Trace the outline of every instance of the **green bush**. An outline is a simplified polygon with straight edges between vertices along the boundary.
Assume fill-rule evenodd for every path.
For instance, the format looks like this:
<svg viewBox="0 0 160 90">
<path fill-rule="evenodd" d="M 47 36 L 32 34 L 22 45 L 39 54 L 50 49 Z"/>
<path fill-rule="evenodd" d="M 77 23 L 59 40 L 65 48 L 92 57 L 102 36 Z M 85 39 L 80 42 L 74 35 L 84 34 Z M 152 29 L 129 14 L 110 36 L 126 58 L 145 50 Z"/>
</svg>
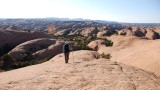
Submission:
<svg viewBox="0 0 160 90">
<path fill-rule="evenodd" d="M 128 33 L 124 32 L 122 33 L 119 34 L 123 36 L 124 36 Z"/>
<path fill-rule="evenodd" d="M 14 62 L 13 58 L 9 55 L 7 54 L 3 56 L 2 61 L 3 61 L 2 68 L 3 69 L 7 70 L 8 68 L 9 70 L 10 66 L 11 68 L 14 63 Z"/>
<path fill-rule="evenodd" d="M 94 49 L 90 48 L 86 45 L 84 45 L 80 46 L 80 49 L 83 50 L 92 50 Z"/>
<path fill-rule="evenodd" d="M 113 42 L 112 41 L 107 39 L 103 39 L 105 43 L 106 46 L 113 46 Z"/>
<path fill-rule="evenodd" d="M 102 57 L 100 58 L 110 59 L 111 58 L 111 54 L 110 53 L 106 54 L 103 52 L 100 56 Z"/>
<path fill-rule="evenodd" d="M 15 69 L 24 67 L 28 66 L 42 63 L 47 61 L 51 59 L 50 57 L 47 57 L 41 60 L 37 60 L 35 59 L 21 62 L 17 62 L 16 64 L 12 66 L 12 69 Z"/>
<path fill-rule="evenodd" d="M 47 57 L 43 59 L 38 61 L 38 63 L 42 63 L 47 61 L 51 59 L 51 57 Z"/>
</svg>

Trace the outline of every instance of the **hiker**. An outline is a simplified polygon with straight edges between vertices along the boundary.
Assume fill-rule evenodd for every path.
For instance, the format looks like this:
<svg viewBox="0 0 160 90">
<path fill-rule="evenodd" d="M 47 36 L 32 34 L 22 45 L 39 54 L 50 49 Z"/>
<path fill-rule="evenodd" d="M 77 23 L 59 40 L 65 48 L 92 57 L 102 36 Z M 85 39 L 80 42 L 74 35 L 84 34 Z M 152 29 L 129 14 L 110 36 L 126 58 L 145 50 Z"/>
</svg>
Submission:
<svg viewBox="0 0 160 90">
<path fill-rule="evenodd" d="M 69 46 L 68 42 L 65 42 L 64 46 L 63 44 L 63 51 L 65 58 L 65 63 L 68 63 L 70 50 L 70 46 Z"/>
</svg>

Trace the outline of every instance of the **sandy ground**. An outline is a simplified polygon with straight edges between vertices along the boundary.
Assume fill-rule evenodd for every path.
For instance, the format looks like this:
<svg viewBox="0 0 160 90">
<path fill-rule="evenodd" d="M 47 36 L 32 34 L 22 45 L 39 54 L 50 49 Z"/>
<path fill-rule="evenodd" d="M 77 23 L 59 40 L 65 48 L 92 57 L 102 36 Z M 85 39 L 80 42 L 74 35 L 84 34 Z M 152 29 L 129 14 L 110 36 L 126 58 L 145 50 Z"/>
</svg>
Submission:
<svg viewBox="0 0 160 90">
<path fill-rule="evenodd" d="M 76 51 L 72 53 L 71 52 L 70 60 L 68 64 L 65 64 L 63 54 L 60 54 L 56 56 L 49 61 L 41 64 L 29 66 L 24 68 L 19 69 L 6 72 L 0 73 L 0 90 L 160 90 L 160 78 L 159 78 L 153 74 L 146 71 L 129 66 L 105 59 L 100 58 L 96 59 L 98 55 L 96 52 L 86 51 Z"/>
</svg>

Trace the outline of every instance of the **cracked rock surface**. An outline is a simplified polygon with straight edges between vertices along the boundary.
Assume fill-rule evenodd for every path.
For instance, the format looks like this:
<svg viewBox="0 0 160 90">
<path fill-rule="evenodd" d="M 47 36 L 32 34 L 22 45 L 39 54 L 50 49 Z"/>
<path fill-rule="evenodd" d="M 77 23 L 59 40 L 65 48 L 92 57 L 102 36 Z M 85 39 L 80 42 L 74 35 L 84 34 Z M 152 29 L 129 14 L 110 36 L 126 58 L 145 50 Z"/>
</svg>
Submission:
<svg viewBox="0 0 160 90">
<path fill-rule="evenodd" d="M 98 52 L 81 50 L 82 51 L 76 51 L 72 53 L 71 51 L 70 55 L 70 59 L 68 64 L 64 64 L 64 55 L 60 54 L 54 57 L 49 61 L 41 64 L 30 66 L 23 68 L 11 71 L 0 73 L 0 90 L 23 90 L 21 89 L 28 90 L 160 90 L 160 78 L 156 76 L 152 73 L 146 71 L 130 66 L 125 65 L 114 61 L 111 61 L 107 59 L 99 58 L 99 54 L 97 53 Z"/>
</svg>

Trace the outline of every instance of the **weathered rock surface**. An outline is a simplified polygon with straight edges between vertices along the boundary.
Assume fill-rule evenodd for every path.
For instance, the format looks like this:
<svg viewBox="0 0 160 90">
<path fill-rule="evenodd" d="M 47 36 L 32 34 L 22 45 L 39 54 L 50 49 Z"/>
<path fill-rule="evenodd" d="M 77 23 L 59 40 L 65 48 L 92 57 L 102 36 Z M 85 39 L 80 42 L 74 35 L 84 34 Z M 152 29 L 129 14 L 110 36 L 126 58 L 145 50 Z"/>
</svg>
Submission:
<svg viewBox="0 0 160 90">
<path fill-rule="evenodd" d="M 100 46 L 104 45 L 106 43 L 102 40 L 97 40 L 90 42 L 87 46 L 91 48 L 92 48 L 92 49 L 97 51 L 98 50 Z"/>
<path fill-rule="evenodd" d="M 142 37 L 145 36 L 145 33 L 142 31 L 141 30 L 139 27 L 132 27 L 132 32 L 134 36 Z"/>
<path fill-rule="evenodd" d="M 73 57 L 71 54 L 69 64 L 65 64 L 64 62 L 64 58 L 63 54 L 60 54 L 51 59 L 50 61 L 40 64 L 27 67 L 11 71 L 5 72 L 0 73 L 0 89 L 3 90 L 7 89 L 8 90 L 19 90 L 23 89 L 32 90 L 36 89 L 41 90 L 46 90 L 50 89 L 55 90 L 65 89 L 70 90 L 119 90 L 159 90 L 160 88 L 160 78 L 149 72 L 136 68 L 122 64 L 112 61 L 105 59 L 96 59 L 94 55 L 98 55 L 98 53 L 91 51 L 75 51 L 77 52 L 73 52 Z M 74 62 L 72 62 L 73 60 L 74 58 Z"/>
<path fill-rule="evenodd" d="M 92 28 L 87 28 L 83 30 L 82 29 L 81 35 L 84 36 L 88 37 L 89 36 L 97 36 L 95 35 L 99 32 L 98 31 L 95 27 L 90 27 Z"/>
<path fill-rule="evenodd" d="M 64 42 L 56 41 L 56 43 L 52 45 L 51 44 L 48 48 L 40 50 L 32 54 L 33 58 L 40 59 L 42 59 L 48 57 L 52 57 L 60 53 L 62 53 L 62 49 L 64 44 Z"/>
<path fill-rule="evenodd" d="M 120 35 L 127 36 L 131 36 L 144 37 L 152 40 L 157 39 L 159 39 L 160 38 L 159 29 L 160 28 L 157 28 L 153 29 L 155 28 L 145 27 L 130 27 L 127 29 L 123 29 L 118 31 L 119 36 Z"/>
<path fill-rule="evenodd" d="M 39 39 L 31 40 L 21 44 L 17 46 L 7 54 L 11 55 L 14 59 L 19 60 L 23 59 L 23 58 L 27 55 L 25 54 L 30 55 L 35 52 L 46 48 L 51 45 L 55 43 L 55 40 L 45 38 L 41 38 Z"/>
<path fill-rule="evenodd" d="M 154 40 L 155 39 L 159 39 L 159 34 L 152 30 L 147 30 L 147 32 L 145 36 L 146 37 L 149 39 Z"/>
<path fill-rule="evenodd" d="M 64 35 L 68 35 L 70 33 L 71 29 L 66 29 L 59 31 L 54 34 L 55 36 Z"/>
<path fill-rule="evenodd" d="M 156 75 L 160 75 L 160 64 L 159 60 L 160 56 L 160 41 L 159 39 L 155 40 L 152 40 L 140 39 L 136 37 L 117 36 L 116 36 L 111 36 L 113 37 L 107 38 L 109 39 L 113 42 L 113 46 L 111 47 L 107 47 L 103 46 L 99 47 L 98 53 L 110 53 L 112 57 L 111 60 L 113 60 L 129 65 L 140 68 L 144 70 L 146 70 L 155 73 Z"/>
<path fill-rule="evenodd" d="M 125 29 L 121 29 L 123 30 L 119 30 L 118 33 L 119 35 L 132 36 L 133 36 L 133 34 L 131 30 Z"/>
<path fill-rule="evenodd" d="M 111 32 L 108 30 L 102 30 L 97 33 L 97 37 L 101 37 L 106 36 Z"/>
</svg>

